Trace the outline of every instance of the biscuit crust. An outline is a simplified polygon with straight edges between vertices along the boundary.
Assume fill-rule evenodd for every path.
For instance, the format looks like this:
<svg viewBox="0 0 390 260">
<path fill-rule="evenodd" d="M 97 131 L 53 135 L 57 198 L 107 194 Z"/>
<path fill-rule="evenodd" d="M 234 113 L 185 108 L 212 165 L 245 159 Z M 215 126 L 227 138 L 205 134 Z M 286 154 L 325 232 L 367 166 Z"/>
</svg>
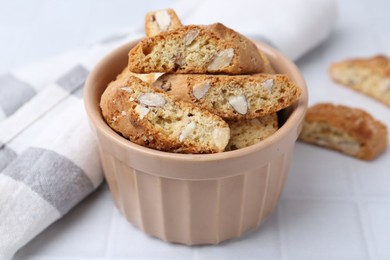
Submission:
<svg viewBox="0 0 390 260">
<path fill-rule="evenodd" d="M 332 64 L 329 69 L 329 73 L 334 81 L 358 91 L 380 101 L 390 107 L 390 58 L 380 55 L 365 59 L 351 59 Z"/>
<path fill-rule="evenodd" d="M 238 74 L 245 74 L 262 72 L 264 68 L 264 62 L 259 53 L 255 44 L 242 35 L 219 23 L 207 26 L 193 25 L 184 26 L 175 30 L 167 32 L 163 32 L 153 37 L 149 37 L 143 40 L 132 49 L 129 53 L 129 70 L 135 73 L 143 73 L 160 72 L 167 73 L 171 72 L 180 73 L 215 73 Z"/>
<path fill-rule="evenodd" d="M 227 120 L 234 120 L 253 119 L 274 113 L 290 105 L 298 99 L 301 93 L 301 89 L 296 84 L 289 80 L 289 76 L 282 74 L 265 74 L 243 75 L 206 75 L 184 74 L 164 74 L 152 85 L 179 99 L 193 103 L 200 107 L 209 111 Z M 239 104 L 246 106 L 244 111 L 237 109 L 231 101 L 236 97 L 240 97 Z M 199 91 L 203 88 L 203 93 Z"/>
<path fill-rule="evenodd" d="M 138 144 L 163 151 L 187 153 L 212 153 L 224 151 L 230 137 L 230 130 L 227 123 L 217 116 L 201 109 L 189 103 L 176 100 L 162 91 L 156 90 L 147 83 L 131 75 L 127 77 L 120 77 L 115 81 L 111 82 L 102 96 L 100 104 L 103 116 L 108 125 L 123 136 L 133 142 Z"/>
<path fill-rule="evenodd" d="M 341 105 L 335 105 L 328 103 L 320 103 L 309 108 L 306 115 L 302 131 L 299 138 L 302 141 L 314 144 L 336 150 L 363 160 L 372 160 L 380 154 L 387 148 L 388 138 L 387 127 L 381 122 L 377 120 L 365 111 L 357 108 L 353 108 Z"/>
<path fill-rule="evenodd" d="M 162 9 L 164 10 L 160 10 L 149 12 L 145 15 L 145 32 L 147 37 L 151 37 L 156 35 L 162 32 L 176 29 L 182 27 L 182 24 L 176 13 L 173 9 Z"/>
</svg>

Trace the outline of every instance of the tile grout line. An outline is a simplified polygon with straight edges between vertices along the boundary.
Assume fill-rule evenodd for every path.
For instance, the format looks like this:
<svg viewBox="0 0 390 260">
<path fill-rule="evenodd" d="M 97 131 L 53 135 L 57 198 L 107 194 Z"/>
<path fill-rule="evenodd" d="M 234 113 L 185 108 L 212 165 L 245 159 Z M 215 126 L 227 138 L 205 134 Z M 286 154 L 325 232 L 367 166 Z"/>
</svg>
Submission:
<svg viewBox="0 0 390 260">
<path fill-rule="evenodd" d="M 347 164 L 348 173 L 352 182 L 352 191 L 355 198 L 355 204 L 357 208 L 358 218 L 359 216 L 360 227 L 359 227 L 362 233 L 364 240 L 363 242 L 366 248 L 368 258 L 372 260 L 377 259 L 375 251 L 375 247 L 373 243 L 372 232 L 369 225 L 369 219 L 366 212 L 364 202 L 364 196 L 362 196 L 361 183 L 358 176 L 353 171 L 353 167 L 350 166 L 350 164 Z"/>
</svg>

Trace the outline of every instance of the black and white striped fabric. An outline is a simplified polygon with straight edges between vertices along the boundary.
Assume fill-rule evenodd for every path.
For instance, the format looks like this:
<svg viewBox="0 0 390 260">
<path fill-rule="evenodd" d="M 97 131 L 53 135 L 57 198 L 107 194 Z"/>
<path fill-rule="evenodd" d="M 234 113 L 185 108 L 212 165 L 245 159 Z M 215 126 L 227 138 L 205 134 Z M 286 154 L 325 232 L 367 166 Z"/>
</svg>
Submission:
<svg viewBox="0 0 390 260">
<path fill-rule="evenodd" d="M 14 253 L 21 247 L 52 223 L 60 218 L 85 197 L 97 188 L 103 182 L 103 176 L 98 157 L 95 141 L 89 128 L 83 106 L 82 91 L 84 83 L 89 72 L 99 59 L 114 48 L 132 39 L 139 38 L 143 35 L 129 35 L 121 34 L 106 40 L 100 44 L 87 50 L 64 54 L 33 66 L 14 71 L 0 76 L 0 260 L 11 259 Z"/>
</svg>

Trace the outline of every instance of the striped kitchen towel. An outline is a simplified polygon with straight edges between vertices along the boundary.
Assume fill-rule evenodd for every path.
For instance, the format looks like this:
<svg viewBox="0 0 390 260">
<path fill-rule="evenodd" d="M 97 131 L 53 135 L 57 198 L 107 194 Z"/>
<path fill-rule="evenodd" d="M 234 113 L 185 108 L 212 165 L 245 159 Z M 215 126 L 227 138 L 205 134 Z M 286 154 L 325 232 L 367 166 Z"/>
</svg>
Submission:
<svg viewBox="0 0 390 260">
<path fill-rule="evenodd" d="M 0 260 L 11 259 L 14 253 L 53 222 L 61 217 L 80 201 L 99 186 L 103 180 L 102 170 L 99 163 L 96 144 L 89 128 L 83 106 L 82 91 L 87 75 L 97 61 L 108 52 L 131 39 L 139 38 L 143 35 L 130 34 L 119 34 L 87 50 L 71 52 L 38 64 L 11 72 L 0 76 Z"/>
</svg>

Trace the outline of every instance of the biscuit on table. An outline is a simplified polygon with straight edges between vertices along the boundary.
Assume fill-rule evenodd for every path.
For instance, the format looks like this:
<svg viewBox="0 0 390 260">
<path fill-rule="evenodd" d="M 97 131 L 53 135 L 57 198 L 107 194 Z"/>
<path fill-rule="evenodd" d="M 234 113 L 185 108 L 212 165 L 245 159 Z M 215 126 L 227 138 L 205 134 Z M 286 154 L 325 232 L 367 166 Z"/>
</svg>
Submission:
<svg viewBox="0 0 390 260">
<path fill-rule="evenodd" d="M 162 91 L 156 90 L 147 83 L 134 76 L 124 77 L 109 84 L 102 96 L 100 104 L 103 116 L 105 120 L 111 128 L 118 132 L 131 141 L 138 144 L 163 151 L 187 153 L 212 153 L 224 151 L 230 137 L 230 130 L 228 124 L 219 117 L 195 106 L 190 103 L 176 100 Z"/>
<path fill-rule="evenodd" d="M 202 108 L 207 110 L 227 120 L 233 120 L 252 119 L 274 113 L 290 105 L 298 99 L 301 93 L 301 89 L 284 74 L 265 74 L 243 75 L 211 75 L 189 74 L 164 74 L 152 85 L 157 88 L 161 89 L 181 100 L 191 102 Z"/>
<path fill-rule="evenodd" d="M 175 30 L 167 31 L 145 39 L 138 43 L 129 53 L 129 70 L 135 73 L 167 72 L 186 73 L 212 73 L 243 74 L 263 72 L 264 67 L 264 63 L 255 44 L 242 35 L 227 27 L 222 24 L 218 23 L 206 26 L 196 25 L 184 26 Z"/>
<path fill-rule="evenodd" d="M 363 59 L 351 59 L 332 64 L 329 70 L 331 76 L 333 80 L 341 84 L 361 92 L 374 98 L 382 102 L 388 106 L 390 106 L 390 58 L 383 56 L 374 56 L 374 57 Z"/>
<path fill-rule="evenodd" d="M 328 103 L 320 103 L 309 108 L 305 117 L 302 131 L 299 137 L 300 140 L 309 143 L 336 150 L 351 156 L 364 160 L 372 160 L 384 151 L 387 147 L 388 138 L 387 135 L 387 127 L 382 123 L 374 118 L 368 113 L 360 109 L 339 105 L 335 105 Z"/>
</svg>

